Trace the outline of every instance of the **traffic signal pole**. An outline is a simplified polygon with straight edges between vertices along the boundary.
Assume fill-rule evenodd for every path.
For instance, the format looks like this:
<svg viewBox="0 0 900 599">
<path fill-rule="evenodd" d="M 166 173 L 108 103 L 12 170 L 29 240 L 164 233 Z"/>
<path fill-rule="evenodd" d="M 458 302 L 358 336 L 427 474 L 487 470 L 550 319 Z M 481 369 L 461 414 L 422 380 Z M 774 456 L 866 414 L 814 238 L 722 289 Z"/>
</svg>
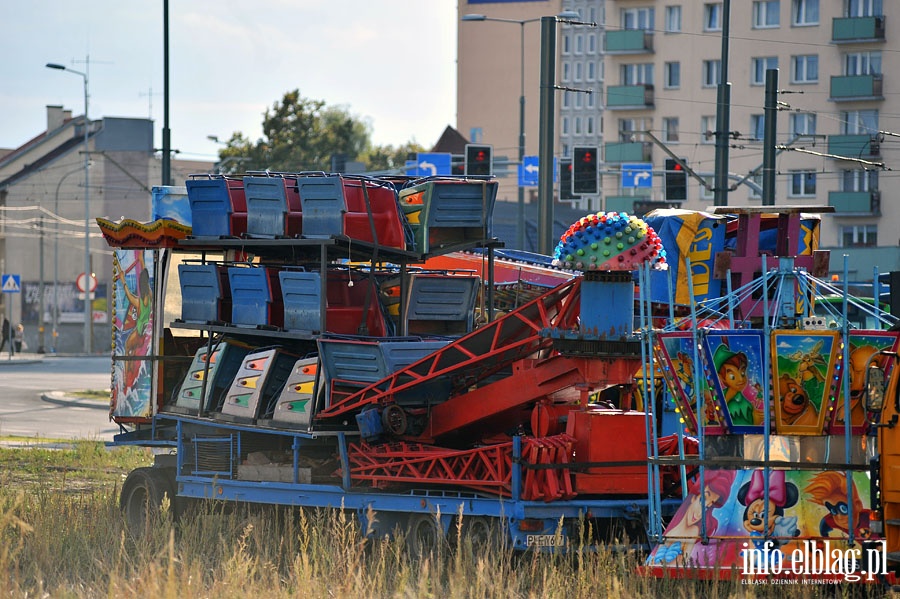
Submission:
<svg viewBox="0 0 900 599">
<path fill-rule="evenodd" d="M 540 99 L 539 118 L 539 165 L 553 165 L 554 137 L 555 87 L 556 53 L 557 49 L 556 34 L 557 17 L 541 17 Z M 538 252 L 545 255 L 551 255 L 556 246 L 553 240 L 553 168 L 539 168 L 538 204 L 539 208 L 538 221 Z"/>
</svg>

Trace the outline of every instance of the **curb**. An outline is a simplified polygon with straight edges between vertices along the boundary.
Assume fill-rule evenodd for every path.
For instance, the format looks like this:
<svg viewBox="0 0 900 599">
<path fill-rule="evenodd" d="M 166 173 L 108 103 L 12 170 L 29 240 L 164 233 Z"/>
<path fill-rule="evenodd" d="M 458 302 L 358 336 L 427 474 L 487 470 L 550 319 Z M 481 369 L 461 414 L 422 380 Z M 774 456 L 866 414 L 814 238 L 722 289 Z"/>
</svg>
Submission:
<svg viewBox="0 0 900 599">
<path fill-rule="evenodd" d="M 10 358 L 8 354 L 0 354 L 0 367 L 7 365 L 21 365 L 26 364 L 43 363 L 44 357 L 39 354 L 32 354 L 17 354 Z"/>
<path fill-rule="evenodd" d="M 66 395 L 64 391 L 50 391 L 41 394 L 41 399 L 47 402 L 62 405 L 77 407 L 83 407 L 108 411 L 110 403 L 96 400 L 78 398 Z"/>
</svg>

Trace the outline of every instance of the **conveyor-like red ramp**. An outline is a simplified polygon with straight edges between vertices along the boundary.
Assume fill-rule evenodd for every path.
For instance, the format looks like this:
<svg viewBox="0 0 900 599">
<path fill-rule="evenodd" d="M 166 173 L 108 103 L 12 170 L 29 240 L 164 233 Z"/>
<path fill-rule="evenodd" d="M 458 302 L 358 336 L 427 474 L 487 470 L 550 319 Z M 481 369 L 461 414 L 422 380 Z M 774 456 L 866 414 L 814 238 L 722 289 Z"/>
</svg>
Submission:
<svg viewBox="0 0 900 599">
<path fill-rule="evenodd" d="M 405 404 L 426 406 L 440 403 L 477 385 L 488 377 L 508 367 L 517 360 L 533 356 L 551 347 L 552 341 L 540 334 L 543 329 L 572 329 L 578 325 L 581 278 L 576 278 L 561 285 L 512 312 L 476 330 L 417 362 L 357 392 L 341 395 L 337 388 L 332 388 L 331 405 L 318 414 L 319 419 L 343 417 L 371 405 L 389 405 L 402 395 Z M 424 387 L 438 379 L 445 381 L 448 392 L 445 397 L 434 397 L 434 386 Z M 421 389 L 421 399 L 415 396 Z"/>
</svg>

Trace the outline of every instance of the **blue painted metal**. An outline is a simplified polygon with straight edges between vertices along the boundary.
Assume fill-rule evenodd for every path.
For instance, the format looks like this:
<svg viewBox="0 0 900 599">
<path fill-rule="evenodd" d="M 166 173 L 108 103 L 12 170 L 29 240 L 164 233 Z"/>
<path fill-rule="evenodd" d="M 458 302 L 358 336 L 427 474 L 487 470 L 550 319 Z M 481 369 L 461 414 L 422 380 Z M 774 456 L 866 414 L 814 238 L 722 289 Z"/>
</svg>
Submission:
<svg viewBox="0 0 900 599">
<path fill-rule="evenodd" d="M 285 229 L 285 217 L 287 210 L 287 198 L 283 179 L 279 177 L 247 176 L 243 178 L 247 208 L 247 234 L 252 236 L 271 237 L 284 235 Z"/>
<path fill-rule="evenodd" d="M 270 289 L 268 272 L 265 267 L 254 267 L 250 268 L 238 267 L 229 267 L 228 272 L 232 301 L 232 323 L 236 325 L 243 325 L 252 326 L 270 324 L 269 310 L 272 299 L 272 293 Z"/>
<path fill-rule="evenodd" d="M 302 230 L 303 237 L 318 238 L 328 238 L 334 235 L 342 235 L 344 223 L 343 217 L 347 210 L 347 204 L 344 196 L 343 181 L 340 175 L 332 176 L 313 176 L 299 178 L 298 183 L 303 215 Z"/>
<path fill-rule="evenodd" d="M 182 297 L 182 309 L 181 318 L 184 322 L 207 323 L 221 320 L 220 309 L 220 299 L 224 296 L 230 296 L 230 289 L 221 287 L 220 267 L 214 264 L 179 264 L 178 268 L 179 280 Z"/>
<path fill-rule="evenodd" d="M 284 329 L 288 331 L 307 331 L 322 332 L 324 328 L 321 311 L 321 278 L 319 272 L 310 272 L 287 270 L 281 270 L 279 276 L 284 306 Z M 304 213 L 304 227 L 308 218 Z"/>
<path fill-rule="evenodd" d="M 228 194 L 227 183 L 224 178 L 214 178 L 212 179 L 187 179 L 186 184 L 191 213 L 192 235 L 199 237 L 217 237 L 230 235 L 230 219 L 233 208 Z"/>
</svg>

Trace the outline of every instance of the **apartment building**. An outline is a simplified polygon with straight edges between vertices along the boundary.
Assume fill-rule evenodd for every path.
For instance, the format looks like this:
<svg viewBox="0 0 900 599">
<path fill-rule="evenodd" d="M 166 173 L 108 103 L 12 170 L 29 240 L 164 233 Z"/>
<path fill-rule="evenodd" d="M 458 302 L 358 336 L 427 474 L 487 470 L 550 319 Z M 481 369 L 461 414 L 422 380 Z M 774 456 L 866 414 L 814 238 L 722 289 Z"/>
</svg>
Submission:
<svg viewBox="0 0 900 599">
<path fill-rule="evenodd" d="M 891 58 L 900 48 L 900 35 L 889 31 L 892 21 L 885 13 L 893 10 L 900 16 L 900 5 L 882 0 L 755 0 L 730 3 L 729 53 L 722 64 L 723 2 L 606 0 L 606 8 L 603 182 L 604 210 L 632 210 L 636 201 L 666 201 L 663 174 L 666 154 L 654 138 L 685 161 L 709 186 L 689 178 L 685 208 L 702 209 L 714 204 L 713 182 L 716 138 L 717 90 L 724 69 L 731 87 L 727 205 L 762 206 L 762 176 L 766 71 L 778 68 L 775 205 L 833 206 L 835 213 L 822 215 L 821 246 L 832 250 L 831 271 L 840 272 L 844 253 L 850 257 L 850 279 L 870 279 L 875 265 L 881 272 L 900 269 L 900 194 L 893 185 L 900 160 L 900 144 L 894 132 L 900 128 L 900 68 Z M 652 187 L 623 187 L 621 164 L 653 163 Z"/>
</svg>

